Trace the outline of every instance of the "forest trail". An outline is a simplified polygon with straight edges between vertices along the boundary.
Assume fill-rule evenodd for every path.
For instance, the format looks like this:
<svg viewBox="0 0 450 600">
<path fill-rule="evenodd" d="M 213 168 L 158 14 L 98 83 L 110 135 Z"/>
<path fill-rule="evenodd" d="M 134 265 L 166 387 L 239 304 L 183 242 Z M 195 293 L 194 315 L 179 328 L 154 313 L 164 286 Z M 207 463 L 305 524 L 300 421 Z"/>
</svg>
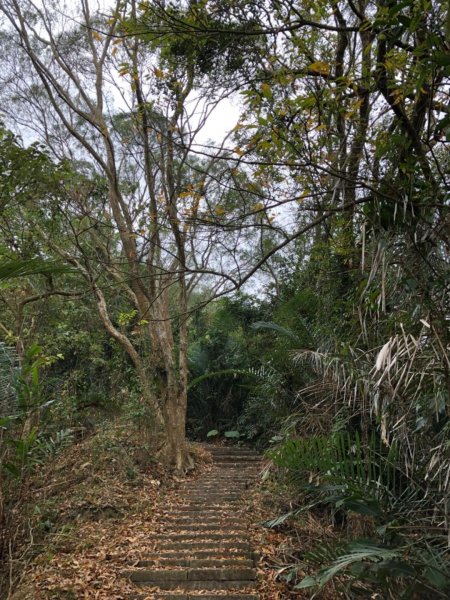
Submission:
<svg viewBox="0 0 450 600">
<path fill-rule="evenodd" d="M 154 536 L 154 552 L 125 575 L 142 590 L 136 593 L 135 600 L 219 600 L 227 598 L 238 600 L 259 600 L 257 589 L 255 555 L 251 543 L 243 498 L 261 468 L 261 459 L 253 450 L 214 446 L 207 446 L 213 457 L 212 468 L 195 481 L 184 483 L 180 490 L 179 502 L 168 507 L 161 517 L 159 533 Z"/>
</svg>

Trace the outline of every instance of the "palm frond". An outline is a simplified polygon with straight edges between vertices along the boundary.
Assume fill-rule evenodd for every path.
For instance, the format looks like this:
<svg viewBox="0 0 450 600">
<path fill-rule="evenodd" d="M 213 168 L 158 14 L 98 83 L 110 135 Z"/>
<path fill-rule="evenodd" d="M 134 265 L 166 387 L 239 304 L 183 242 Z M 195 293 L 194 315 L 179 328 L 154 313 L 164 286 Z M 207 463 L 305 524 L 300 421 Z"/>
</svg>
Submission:
<svg viewBox="0 0 450 600">
<path fill-rule="evenodd" d="M 0 260 L 0 280 L 39 274 L 53 274 L 72 273 L 77 271 L 70 267 L 62 265 L 56 261 L 50 260 L 39 259 L 24 260 Z"/>
<path fill-rule="evenodd" d="M 254 377 L 258 377 L 258 373 L 251 369 L 237 369 L 232 368 L 206 373 L 202 374 L 201 376 L 197 377 L 190 382 L 187 388 L 188 391 L 203 381 L 214 378 L 218 378 L 227 376 L 231 375 L 236 376 L 240 375 L 243 376 Z"/>
<path fill-rule="evenodd" d="M 291 330 L 272 322 L 266 322 L 261 321 L 253 323 L 251 327 L 255 330 L 266 330 L 273 331 L 289 339 L 299 346 L 303 345 L 300 338 L 293 332 Z"/>
<path fill-rule="evenodd" d="M 355 541 L 347 546 L 345 553 L 341 554 L 329 565 L 320 569 L 316 575 L 310 576 L 303 579 L 295 588 L 302 589 L 314 587 L 320 590 L 333 578 L 355 564 L 365 562 L 380 563 L 387 561 L 401 558 L 405 548 L 396 548 L 392 549 L 372 543 L 369 541 Z M 414 574 L 414 568 L 411 573 Z"/>
</svg>

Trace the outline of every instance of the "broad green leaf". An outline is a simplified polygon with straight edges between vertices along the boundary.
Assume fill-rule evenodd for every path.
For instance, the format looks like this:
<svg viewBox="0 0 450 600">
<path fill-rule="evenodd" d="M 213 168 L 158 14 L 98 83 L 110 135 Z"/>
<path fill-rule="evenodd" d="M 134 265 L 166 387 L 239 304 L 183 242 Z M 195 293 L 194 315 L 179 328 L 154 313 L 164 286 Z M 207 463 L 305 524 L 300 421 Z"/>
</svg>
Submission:
<svg viewBox="0 0 450 600">
<path fill-rule="evenodd" d="M 230 430 L 232 431 L 228 431 L 224 432 L 224 436 L 227 438 L 239 438 L 241 434 L 239 433 L 241 432 L 234 430 Z"/>
<path fill-rule="evenodd" d="M 424 575 L 425 579 L 438 589 L 443 590 L 447 589 L 450 584 L 450 573 L 446 574 L 437 569 L 430 566 L 425 570 Z"/>
</svg>

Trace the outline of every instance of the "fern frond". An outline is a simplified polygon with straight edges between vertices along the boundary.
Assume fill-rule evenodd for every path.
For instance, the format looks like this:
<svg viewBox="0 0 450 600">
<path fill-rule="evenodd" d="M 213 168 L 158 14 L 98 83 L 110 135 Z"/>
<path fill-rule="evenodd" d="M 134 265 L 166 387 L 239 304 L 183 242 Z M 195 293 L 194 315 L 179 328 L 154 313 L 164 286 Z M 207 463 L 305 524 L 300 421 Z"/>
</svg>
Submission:
<svg viewBox="0 0 450 600">
<path fill-rule="evenodd" d="M 295 333 L 290 330 L 275 323 L 271 322 L 266 322 L 260 321 L 254 323 L 251 325 L 252 329 L 257 330 L 264 330 L 274 331 L 279 334 L 290 339 L 292 341 L 299 346 L 302 344 L 301 340 Z"/>
<path fill-rule="evenodd" d="M 201 382 L 209 379 L 222 377 L 226 376 L 231 375 L 235 376 L 240 375 L 251 377 L 258 377 L 258 373 L 250 369 L 237 369 L 232 368 L 206 373 L 192 380 L 189 384 L 187 388 L 188 391 L 197 385 Z"/>
</svg>

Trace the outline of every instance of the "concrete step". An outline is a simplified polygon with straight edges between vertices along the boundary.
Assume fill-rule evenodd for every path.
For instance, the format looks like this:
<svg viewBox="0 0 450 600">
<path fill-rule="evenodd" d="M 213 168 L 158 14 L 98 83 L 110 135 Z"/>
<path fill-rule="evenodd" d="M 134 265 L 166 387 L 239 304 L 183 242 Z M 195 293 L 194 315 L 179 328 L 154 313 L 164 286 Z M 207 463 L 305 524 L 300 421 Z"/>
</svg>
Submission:
<svg viewBox="0 0 450 600">
<path fill-rule="evenodd" d="M 201 480 L 201 483 L 206 482 L 211 482 L 215 479 L 226 480 L 232 479 L 236 481 L 241 481 L 246 479 L 248 475 L 260 471 L 259 464 L 251 463 L 243 465 L 239 462 L 236 464 L 241 464 L 242 469 L 231 466 L 236 463 L 231 463 L 220 463 L 222 464 L 213 463 L 210 472 Z"/>
<path fill-rule="evenodd" d="M 204 548 L 182 549 L 158 549 L 158 553 L 148 559 L 154 558 L 153 560 L 174 558 L 183 560 L 190 559 L 217 559 L 230 558 L 242 560 L 255 560 L 256 555 L 251 549 L 233 548 L 221 548 L 216 546 L 212 547 L 209 546 Z"/>
<path fill-rule="evenodd" d="M 240 483 L 230 482 L 231 483 L 219 484 L 213 484 L 215 483 L 207 484 L 189 486 L 191 487 L 184 491 L 187 492 L 195 492 L 200 491 L 205 492 L 226 493 L 231 491 L 238 492 L 243 492 L 246 490 L 246 486 L 244 483 Z"/>
<path fill-rule="evenodd" d="M 230 502 L 224 503 L 209 503 L 206 505 L 200 502 L 191 502 L 190 504 L 180 505 L 178 508 L 178 510 L 184 513 L 189 513 L 189 512 L 202 514 L 206 511 L 210 512 L 219 511 L 223 512 L 227 511 L 231 514 L 235 507 Z"/>
<path fill-rule="evenodd" d="M 154 581 L 138 580 L 134 579 L 133 582 L 140 586 L 148 586 L 153 588 L 157 587 L 161 590 L 178 590 L 182 587 L 183 591 L 189 592 L 201 590 L 222 592 L 220 591 L 234 590 L 238 591 L 243 589 L 248 590 L 256 589 L 256 582 L 252 580 L 214 581 L 207 580 L 185 581 L 181 585 L 180 581 L 163 581 L 155 583 Z"/>
<path fill-rule="evenodd" d="M 229 460 L 221 461 L 221 457 L 217 457 L 212 464 L 212 468 L 209 474 L 220 471 L 225 475 L 235 474 L 241 477 L 243 473 L 251 472 L 260 467 L 264 463 L 261 461 L 252 461 L 254 460 L 247 461 L 243 461 L 238 458 L 240 457 L 229 457 Z"/>
<path fill-rule="evenodd" d="M 217 485 L 220 485 L 224 483 L 230 483 L 232 484 L 242 482 L 246 483 L 250 481 L 254 481 L 259 478 L 260 469 L 251 468 L 252 469 L 240 474 L 240 478 L 236 480 L 237 474 L 228 474 L 222 473 L 221 475 L 217 475 Z"/>
<path fill-rule="evenodd" d="M 171 513 L 165 516 L 164 519 L 163 524 L 168 523 L 172 526 L 175 525 L 189 524 L 196 525 L 194 524 L 211 525 L 223 525 L 234 524 L 245 527 L 247 524 L 246 520 L 238 516 L 234 517 L 226 514 L 213 514 L 203 515 L 200 519 L 197 514 L 191 515 L 185 512 L 179 513 Z"/>
<path fill-rule="evenodd" d="M 226 477 L 236 476 L 241 477 L 261 469 L 262 462 L 243 462 L 236 458 L 231 457 L 229 461 L 224 461 L 222 462 L 218 459 L 212 463 L 210 474 L 219 473 L 223 474 Z"/>
<path fill-rule="evenodd" d="M 225 484 L 213 484 L 206 486 L 205 485 L 199 486 L 193 486 L 181 492 L 179 496 L 197 491 L 201 491 L 212 492 L 217 494 L 236 493 L 241 493 L 245 492 L 246 488 L 245 484 L 236 484 L 232 482 Z"/>
<path fill-rule="evenodd" d="M 225 493 L 207 494 L 198 492 L 194 493 L 195 492 L 187 494 L 183 499 L 185 502 L 200 498 L 202 500 L 208 500 L 212 503 L 215 504 L 219 501 L 227 502 L 242 498 L 243 494 L 241 493 Z"/>
<path fill-rule="evenodd" d="M 158 551 L 171 550 L 188 550 L 192 551 L 199 550 L 215 551 L 234 550 L 242 550 L 250 552 L 251 548 L 248 542 L 235 542 L 227 540 L 197 541 L 189 540 L 191 541 L 172 541 L 169 539 L 161 540 L 158 544 Z"/>
<path fill-rule="evenodd" d="M 203 504 L 208 503 L 217 504 L 230 502 L 234 502 L 242 499 L 243 495 L 241 494 L 229 494 L 207 495 L 196 493 L 185 496 L 184 501 L 194 503 L 201 503 Z"/>
<path fill-rule="evenodd" d="M 167 513 L 164 521 L 172 519 L 189 519 L 200 524 L 207 524 L 213 520 L 222 521 L 231 520 L 244 522 L 245 518 L 245 511 L 244 499 L 242 498 L 237 501 L 227 501 L 222 503 L 218 502 L 206 502 L 203 505 L 204 509 L 201 515 L 199 513 L 199 502 L 193 499 L 181 505 Z"/>
<path fill-rule="evenodd" d="M 170 527 L 166 526 L 159 531 L 158 537 L 152 538 L 153 539 L 160 539 L 169 538 L 173 539 L 173 536 L 180 535 L 188 536 L 191 538 L 196 538 L 200 536 L 205 538 L 212 539 L 211 536 L 218 536 L 222 534 L 232 536 L 238 539 L 242 539 L 243 536 L 248 535 L 248 529 L 244 528 L 239 528 L 231 526 L 226 527 L 220 526 L 210 528 L 202 526 L 178 526 L 176 527 Z"/>
<path fill-rule="evenodd" d="M 152 539 L 159 541 L 186 541 L 190 540 L 196 543 L 200 541 L 211 540 L 220 540 L 227 541 L 240 540 L 241 536 L 235 533 L 199 532 L 177 533 L 168 533 L 166 534 L 158 534 L 153 536 Z"/>
<path fill-rule="evenodd" d="M 233 453 L 239 456 L 252 455 L 260 456 L 254 449 L 250 448 L 231 446 L 220 446 L 209 444 L 202 446 L 209 452 L 213 455 L 224 453 Z"/>
<path fill-rule="evenodd" d="M 217 499 L 238 498 L 243 496 L 245 490 L 225 489 L 215 489 L 217 490 L 209 489 L 205 490 L 200 489 L 198 490 L 190 490 L 183 495 L 183 499 L 187 499 L 193 497 L 197 497 L 197 496 Z"/>
<path fill-rule="evenodd" d="M 245 494 L 250 484 L 246 485 L 240 485 L 238 486 L 232 483 L 231 483 L 224 486 L 194 487 L 186 491 L 182 494 L 180 494 L 180 498 L 187 496 L 185 495 L 199 494 L 220 496 L 221 495 L 237 495 L 241 496 Z"/>
<path fill-rule="evenodd" d="M 231 510 L 227 508 L 221 509 L 216 506 L 212 509 L 205 509 L 201 521 L 196 522 L 202 522 L 205 520 L 215 520 L 213 519 L 224 520 L 234 518 L 243 520 L 244 516 L 238 514 L 234 505 Z M 180 510 L 180 505 L 177 506 L 166 512 L 163 517 L 164 519 L 186 518 L 195 519 L 199 518 L 197 514 L 189 515 L 185 507 L 189 508 L 187 504 L 183 504 L 183 510 Z"/>
<path fill-rule="evenodd" d="M 189 519 L 196 522 L 209 522 L 215 520 L 224 521 L 233 519 L 233 514 L 236 514 L 236 520 L 242 520 L 242 515 L 241 517 L 236 506 L 231 508 L 222 509 L 219 507 L 214 507 L 214 509 L 202 512 L 195 506 L 184 506 L 183 510 L 179 510 L 171 512 L 167 519 Z"/>
<path fill-rule="evenodd" d="M 135 582 L 150 584 L 157 586 L 161 583 L 172 582 L 178 583 L 184 585 L 191 582 L 210 582 L 218 584 L 217 586 L 220 590 L 220 582 L 253 582 L 256 578 L 254 568 L 241 568 L 231 567 L 229 568 L 188 568 L 166 569 L 142 569 L 125 573 L 125 576 Z M 196 589 L 195 587 L 190 589 Z"/>
<path fill-rule="evenodd" d="M 206 504 L 214 505 L 218 507 L 223 506 L 235 505 L 238 503 L 244 501 L 242 496 L 231 497 L 233 496 L 222 497 L 218 497 L 200 496 L 193 496 L 191 497 L 185 498 L 185 502 L 191 506 L 200 504 L 203 506 Z"/>
<path fill-rule="evenodd" d="M 219 532 L 224 532 L 229 533 L 232 531 L 239 535 L 244 535 L 248 533 L 246 526 L 240 526 L 234 523 L 230 522 L 227 524 L 209 524 L 187 523 L 178 523 L 175 524 L 167 523 L 162 527 L 162 534 L 171 535 L 175 533 L 188 533 L 199 534 L 201 533 L 205 535 L 211 534 L 215 534 Z"/>
<path fill-rule="evenodd" d="M 201 506 L 205 506 L 205 504 L 213 506 L 218 510 L 224 509 L 227 510 L 233 509 L 237 507 L 242 504 L 244 500 L 243 497 L 232 498 L 228 497 L 226 499 L 203 497 L 199 496 L 186 499 L 186 504 L 184 505 L 195 509 L 196 507 Z"/>
<path fill-rule="evenodd" d="M 203 481 L 197 482 L 189 486 L 182 488 L 182 490 L 188 490 L 198 488 L 204 489 L 205 488 L 222 489 L 226 489 L 231 485 L 236 488 L 245 489 L 245 477 L 238 481 L 234 478 L 230 478 L 230 480 L 226 480 L 216 481 L 213 480 L 209 481 Z"/>
<path fill-rule="evenodd" d="M 244 464 L 258 462 L 262 462 L 261 456 L 248 454 L 244 455 L 240 454 L 227 452 L 228 453 L 217 453 L 213 454 L 213 459 L 214 463 L 226 461 L 230 460 L 232 462 L 239 462 L 240 464 Z"/>
<path fill-rule="evenodd" d="M 212 504 L 216 504 L 221 502 L 225 503 L 229 502 L 233 502 L 236 500 L 240 499 L 245 495 L 242 493 L 238 493 L 230 492 L 226 493 L 208 494 L 198 492 L 196 493 L 190 493 L 184 496 L 183 500 L 185 503 L 190 502 L 199 498 L 203 501 L 207 501 L 206 503 Z"/>
<path fill-rule="evenodd" d="M 172 558 L 163 558 L 159 557 L 155 559 L 142 559 L 136 566 L 140 568 L 143 567 L 167 567 L 171 566 L 195 568 L 201 568 L 208 567 L 212 568 L 235 567 L 240 568 L 244 567 L 249 568 L 253 568 L 255 563 L 254 559 L 240 558 L 205 558 L 201 559 L 191 558 L 182 558 L 178 557 Z"/>
<path fill-rule="evenodd" d="M 208 495 L 212 495 L 216 497 L 221 497 L 230 495 L 233 496 L 242 496 L 245 492 L 245 487 L 238 488 L 231 485 L 224 487 L 217 487 L 201 488 L 186 490 L 180 497 L 184 498 L 195 494 Z"/>
<path fill-rule="evenodd" d="M 175 525 L 181 525 L 185 524 L 209 526 L 221 526 L 234 525 L 244 527 L 247 525 L 245 520 L 237 517 L 227 516 L 221 516 L 216 514 L 204 515 L 200 519 L 196 516 L 193 517 L 185 513 L 180 513 L 167 515 L 164 519 L 164 523 L 170 523 L 171 526 Z"/>
<path fill-rule="evenodd" d="M 234 481 L 238 483 L 247 481 L 249 477 L 257 474 L 259 471 L 254 465 L 244 471 L 236 470 L 228 471 L 228 469 L 222 469 L 216 466 L 213 473 L 213 477 L 202 480 L 201 483 L 206 483 L 211 484 L 215 482 L 219 483 L 229 481 Z"/>
<path fill-rule="evenodd" d="M 237 486 L 232 483 L 226 486 L 218 486 L 202 487 L 194 488 L 187 490 L 180 495 L 180 499 L 193 494 L 213 495 L 217 496 L 236 495 L 240 496 L 244 495 L 252 484 L 250 482 L 246 485 Z"/>
<path fill-rule="evenodd" d="M 249 461 L 244 462 L 237 459 L 233 457 L 225 457 L 216 459 L 214 463 L 215 467 L 223 470 L 227 469 L 231 469 L 235 470 L 241 474 L 259 470 L 262 468 L 262 463 L 259 461 Z"/>
<path fill-rule="evenodd" d="M 224 594 L 208 594 L 192 592 L 174 592 L 176 593 L 162 591 L 153 593 L 151 597 L 147 594 L 134 594 L 128 599 L 131 600 L 154 600 L 231 600 L 260 600 L 260 594 L 235 592 L 231 590 Z"/>
</svg>

